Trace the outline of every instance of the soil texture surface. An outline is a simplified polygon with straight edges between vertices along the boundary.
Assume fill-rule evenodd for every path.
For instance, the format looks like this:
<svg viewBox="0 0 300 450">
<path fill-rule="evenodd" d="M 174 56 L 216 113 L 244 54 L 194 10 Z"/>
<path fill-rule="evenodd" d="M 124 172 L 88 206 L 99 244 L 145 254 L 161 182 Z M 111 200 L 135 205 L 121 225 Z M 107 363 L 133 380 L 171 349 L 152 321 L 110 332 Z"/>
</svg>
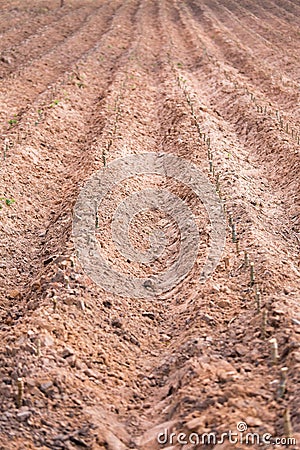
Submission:
<svg viewBox="0 0 300 450">
<path fill-rule="evenodd" d="M 300 2 L 294 0 L 69 0 L 11 0 L 0 0 L 0 257 L 0 450 L 63 449 L 117 450 L 202 449 L 300 449 L 300 107 Z M 99 186 L 112 164 L 137 158 L 135 175 L 125 163 L 103 200 L 95 206 L 95 223 L 91 234 L 102 256 L 118 274 L 143 281 L 144 296 L 129 290 L 122 296 L 123 282 L 112 283 L 109 273 L 103 272 L 99 284 L 84 267 L 73 231 L 77 202 L 87 181 L 99 173 Z M 195 167 L 210 185 L 226 241 L 222 240 L 206 204 L 195 194 Z M 161 163 L 155 173 L 139 163 L 147 153 Z M 163 291 L 156 291 L 150 282 L 166 272 Z M 126 245 L 122 241 L 126 233 L 111 228 L 118 220 L 129 228 Z M 201 282 L 202 268 L 216 263 L 211 275 Z M 163 252 L 152 240 L 163 235 Z M 184 175 L 180 161 L 185 161 L 189 170 Z M 190 268 L 181 274 L 179 262 Z M 257 436 L 247 443 L 246 433 Z M 218 245 L 211 246 L 214 235 Z"/>
</svg>

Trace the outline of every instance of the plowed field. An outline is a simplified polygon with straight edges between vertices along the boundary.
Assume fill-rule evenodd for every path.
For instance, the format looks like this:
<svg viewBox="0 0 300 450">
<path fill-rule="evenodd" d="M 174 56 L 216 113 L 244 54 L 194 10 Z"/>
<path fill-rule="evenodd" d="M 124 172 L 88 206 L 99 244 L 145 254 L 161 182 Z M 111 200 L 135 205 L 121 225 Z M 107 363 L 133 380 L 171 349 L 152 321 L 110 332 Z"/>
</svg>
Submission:
<svg viewBox="0 0 300 450">
<path fill-rule="evenodd" d="M 124 0 L 64 0 L 62 7 L 59 0 L 1 0 L 0 31 L 0 182 L 0 450 L 95 449 L 124 450 L 193 449 L 300 448 L 300 252 L 300 4 L 298 0 Z M 112 164 L 118 164 L 121 157 L 126 163 L 119 171 L 122 181 L 111 183 L 105 199 L 95 206 L 95 228 L 91 231 L 103 256 L 117 272 L 143 281 L 143 295 L 135 295 L 104 271 L 98 281 L 86 269 L 73 231 L 79 199 L 86 182 L 98 173 L 100 186 Z M 210 213 L 191 187 L 195 166 L 213 188 L 226 241 L 223 249 L 222 231 L 214 233 L 219 245 L 210 248 L 215 229 Z M 137 163 L 135 175 L 126 164 L 134 154 L 139 162 L 149 153 L 164 166 L 165 176 Z M 128 224 L 131 250 L 122 254 L 124 233 L 114 234 L 110 226 L 117 211 L 120 222 Z M 163 252 L 156 254 L 151 240 L 158 228 L 165 236 Z M 187 205 L 199 232 L 193 239 L 189 220 L 181 219 Z M 150 280 L 167 271 L 164 290 L 158 292 Z M 211 274 L 199 282 L 206 258 L 216 264 Z M 181 276 L 177 264 L 182 247 L 184 263 L 192 267 Z M 170 203 L 166 212 L 154 205 L 168 192 Z M 180 160 L 190 164 L 186 182 L 181 180 Z M 255 441 L 246 442 L 247 433 L 256 433 Z M 179 165 L 163 165 L 174 156 Z M 131 206 L 118 207 L 131 196 Z M 140 203 L 144 194 L 150 202 Z"/>
</svg>

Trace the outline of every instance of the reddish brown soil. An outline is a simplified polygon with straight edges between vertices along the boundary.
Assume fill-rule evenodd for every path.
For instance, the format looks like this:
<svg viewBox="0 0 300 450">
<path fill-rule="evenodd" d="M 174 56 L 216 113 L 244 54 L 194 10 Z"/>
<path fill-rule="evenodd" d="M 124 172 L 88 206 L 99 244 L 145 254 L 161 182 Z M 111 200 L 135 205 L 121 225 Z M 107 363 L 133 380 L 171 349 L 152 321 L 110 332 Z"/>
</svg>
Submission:
<svg viewBox="0 0 300 450">
<path fill-rule="evenodd" d="M 174 0 L 67 0 L 61 9 L 59 0 L 1 0 L 0 32 L 1 122 L 1 174 L 0 197 L 16 200 L 0 209 L 0 334 L 0 450 L 70 449 L 79 448 L 121 450 L 128 448 L 145 450 L 191 448 L 239 449 L 250 448 L 244 444 L 183 445 L 176 443 L 160 446 L 156 436 L 166 428 L 177 433 L 235 431 L 238 422 L 247 422 L 250 431 L 282 437 L 292 433 L 297 441 L 288 448 L 300 448 L 299 374 L 300 362 L 300 205 L 299 201 L 300 155 L 299 61 L 300 47 L 300 3 L 296 0 L 191 0 L 185 3 Z M 229 222 L 225 252 L 212 278 L 203 285 L 198 284 L 198 267 L 177 287 L 153 301 L 117 297 L 93 283 L 85 274 L 76 256 L 72 235 L 73 209 L 81 186 L 96 171 L 123 155 L 165 151 L 193 162 L 215 183 L 217 178 L 209 174 L 207 139 L 208 135 L 228 218 L 235 221 L 240 249 L 232 242 Z M 99 233 L 109 258 L 108 218 L 116 204 L 108 201 L 102 215 Z M 254 286 L 250 286 L 250 270 L 244 260 L 244 251 L 254 263 L 257 287 L 261 293 L 261 311 L 257 311 Z M 136 189 L 159 185 L 160 180 L 143 177 L 135 181 Z M 288 367 L 286 390 L 279 393 L 281 368 Z M 272 359 L 270 338 L 278 341 L 279 358 L 275 364 Z M 17 405 L 18 380 L 21 376 L 25 385 L 21 405 Z M 176 256 L 179 236 L 171 223 L 175 241 L 168 257 Z M 138 247 L 144 245 L 137 228 L 133 232 Z M 149 217 L 140 217 L 138 226 L 151 224 Z M 202 135 L 198 131 L 191 109 L 191 101 Z M 176 185 L 175 191 L 184 197 L 184 189 Z M 196 212 L 195 199 L 186 200 Z M 205 215 L 201 227 L 208 227 Z M 205 252 L 208 240 L 201 244 Z M 291 425 L 285 424 L 289 414 Z"/>
</svg>

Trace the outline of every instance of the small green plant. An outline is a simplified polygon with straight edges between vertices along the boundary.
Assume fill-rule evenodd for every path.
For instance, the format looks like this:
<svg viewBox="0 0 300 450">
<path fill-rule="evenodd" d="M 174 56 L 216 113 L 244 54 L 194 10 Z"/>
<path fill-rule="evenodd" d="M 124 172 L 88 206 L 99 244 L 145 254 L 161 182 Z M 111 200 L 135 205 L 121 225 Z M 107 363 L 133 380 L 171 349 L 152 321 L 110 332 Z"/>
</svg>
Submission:
<svg viewBox="0 0 300 450">
<path fill-rule="evenodd" d="M 248 251 L 244 251 L 244 263 L 245 267 L 248 267 L 249 265 L 249 256 L 247 252 Z"/>
<path fill-rule="evenodd" d="M 9 127 L 13 127 L 13 126 L 18 124 L 18 120 L 15 118 L 11 119 L 8 121 L 8 124 L 11 126 Z"/>
<path fill-rule="evenodd" d="M 53 101 L 50 105 L 50 107 L 54 107 L 58 105 L 59 103 L 59 99 L 58 101 L 57 99 Z"/>
<path fill-rule="evenodd" d="M 42 119 L 43 117 L 43 111 L 42 109 L 38 109 L 37 112 L 38 116 L 38 120 L 36 121 L 35 122 L 35 126 L 37 126 Z"/>
<path fill-rule="evenodd" d="M 272 361 L 274 365 L 277 364 L 278 360 L 279 360 L 278 347 L 277 339 L 275 338 L 271 338 L 269 342 L 271 345 L 271 353 Z"/>
<path fill-rule="evenodd" d="M 8 206 L 11 206 L 14 202 L 15 204 L 15 200 L 12 198 L 10 199 L 5 197 L 1 197 L 0 200 L 0 209 L 4 208 L 3 207 L 3 203 Z"/>
<path fill-rule="evenodd" d="M 36 344 L 36 356 L 40 357 L 41 355 L 41 340 L 39 339 L 37 339 Z"/>
<path fill-rule="evenodd" d="M 9 149 L 13 147 L 13 143 L 7 138 L 4 139 L 3 150 L 3 159 L 6 160 L 7 153 Z"/>
<path fill-rule="evenodd" d="M 266 338 L 267 319 L 267 310 L 265 309 L 264 308 L 262 316 L 261 331 L 261 336 L 263 340 Z"/>
<path fill-rule="evenodd" d="M 254 264 L 252 261 L 250 264 L 250 286 L 252 287 L 255 283 L 255 277 L 254 268 Z"/>
<path fill-rule="evenodd" d="M 217 192 L 220 191 L 220 175 L 218 172 L 216 175 L 216 188 Z"/>
<path fill-rule="evenodd" d="M 280 383 L 278 391 L 278 397 L 281 398 L 284 396 L 286 389 L 287 381 L 287 377 L 288 367 L 282 367 L 280 371 Z"/>
<path fill-rule="evenodd" d="M 256 294 L 255 292 L 256 303 L 256 307 L 257 313 L 259 313 L 261 309 L 261 296 L 260 292 L 257 286 Z"/>
<path fill-rule="evenodd" d="M 235 223 L 232 223 L 232 242 L 235 243 L 237 242 L 236 227 Z"/>
<path fill-rule="evenodd" d="M 284 413 L 284 432 L 286 437 L 288 438 L 292 438 L 293 436 L 293 430 L 291 420 L 290 410 L 291 409 L 287 408 Z"/>
<path fill-rule="evenodd" d="M 106 165 L 106 154 L 105 150 L 103 150 L 102 155 L 103 166 L 105 167 Z M 108 143 L 107 147 L 107 151 L 109 151 L 111 143 L 110 146 Z M 109 142 L 112 143 L 111 139 Z"/>
<path fill-rule="evenodd" d="M 17 395 L 17 407 L 19 408 L 21 407 L 23 403 L 24 385 L 23 379 L 21 377 L 17 379 L 17 386 L 18 390 Z"/>
<path fill-rule="evenodd" d="M 6 205 L 9 206 L 11 206 L 14 202 L 15 204 L 15 200 L 14 199 L 10 199 L 6 198 L 5 201 Z"/>
<path fill-rule="evenodd" d="M 54 295 L 52 298 L 53 311 L 56 312 L 58 303 L 58 297 Z"/>
</svg>

